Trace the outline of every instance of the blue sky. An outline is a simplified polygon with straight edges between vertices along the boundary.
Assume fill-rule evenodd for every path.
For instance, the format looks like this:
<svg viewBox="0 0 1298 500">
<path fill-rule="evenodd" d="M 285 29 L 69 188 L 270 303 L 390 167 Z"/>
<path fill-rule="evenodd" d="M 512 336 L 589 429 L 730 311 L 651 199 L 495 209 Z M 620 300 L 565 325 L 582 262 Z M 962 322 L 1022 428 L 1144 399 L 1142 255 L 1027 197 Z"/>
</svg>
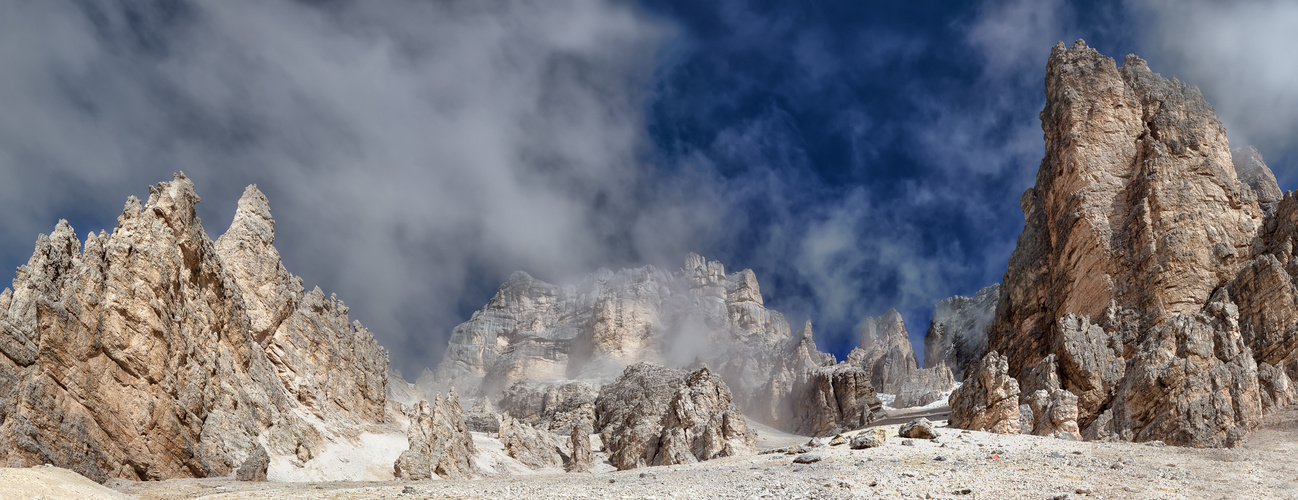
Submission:
<svg viewBox="0 0 1298 500">
<path fill-rule="evenodd" d="M 548 1 L 230 2 L 154 2 L 7 2 L 0 27 L 0 183 L 0 264 L 13 268 L 25 262 L 36 236 L 66 217 L 80 233 L 112 228 L 125 198 L 183 169 L 205 199 L 198 209 L 213 239 L 226 229 L 244 185 L 256 183 L 267 193 L 277 220 L 277 242 L 289 270 L 345 300 L 407 373 L 436 364 L 451 328 L 482 305 L 513 270 L 563 283 L 593 270 L 651 263 L 676 268 L 690 250 L 757 273 L 768 305 L 785 313 L 795 325 L 812 318 L 820 345 L 842 357 L 853 345 L 862 319 L 899 308 L 917 345 L 936 301 L 999 281 L 1022 224 L 1018 195 L 1033 183 L 1043 150 L 1039 120 L 1046 58 L 1053 43 L 1081 38 L 1111 58 L 1137 52 L 1157 71 L 1200 86 L 1228 128 L 1233 146 L 1256 144 L 1286 189 L 1296 186 L 1298 70 L 1286 48 L 1298 45 L 1298 6 L 1288 2 L 1044 1 L 934 2 Z"/>
</svg>

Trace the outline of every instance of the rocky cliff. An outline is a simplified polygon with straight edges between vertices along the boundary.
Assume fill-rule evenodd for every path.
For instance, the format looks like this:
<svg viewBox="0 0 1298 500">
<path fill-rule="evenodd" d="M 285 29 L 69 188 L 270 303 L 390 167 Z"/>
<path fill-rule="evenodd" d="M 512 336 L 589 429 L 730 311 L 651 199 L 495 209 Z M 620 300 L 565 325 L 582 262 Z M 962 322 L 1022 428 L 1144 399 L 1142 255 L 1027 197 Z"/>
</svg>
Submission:
<svg viewBox="0 0 1298 500">
<path fill-rule="evenodd" d="M 795 415 L 794 408 L 802 406 L 800 397 L 821 397 L 806 389 L 814 369 L 835 364 L 833 356 L 820 352 L 811 338 L 810 323 L 793 336 L 781 313 L 765 308 L 756 276 L 749 269 L 728 275 L 720 263 L 691 253 L 681 269 L 670 274 L 652 266 L 594 273 L 576 285 L 558 286 L 542 282 L 518 271 L 500 288 L 486 306 L 454 330 L 442 363 L 417 383 L 430 393 L 454 386 L 471 396 L 497 398 L 502 409 L 530 424 L 567 435 L 575 421 L 595 418 L 590 404 L 597 389 L 634 363 L 644 361 L 682 368 L 699 364 L 711 367 L 724 381 L 742 411 L 779 428 L 800 429 L 807 425 L 807 418 Z M 830 423 L 818 422 L 813 426 L 839 428 L 841 415 L 860 421 L 861 408 L 855 407 L 828 416 Z M 854 387 L 850 401 L 862 400 L 867 407 L 874 390 L 867 384 Z"/>
<path fill-rule="evenodd" d="M 935 307 L 924 341 L 924 368 L 933 368 L 943 364 L 950 369 L 956 379 L 962 379 L 967 368 L 987 352 L 987 332 L 995 316 L 1000 290 L 999 284 L 993 284 L 980 290 L 972 297 L 956 296 L 940 301 Z"/>
<path fill-rule="evenodd" d="M 1121 66 L 1079 41 L 1072 46 L 1056 45 L 1047 64 L 1045 109 L 1040 113 L 1047 148 L 1035 185 L 1020 197 L 1026 223 L 1004 278 L 988 345 L 1006 359 L 1005 375 L 1021 380 L 1049 358 L 1062 389 L 1077 398 L 1077 420 L 1083 435 L 1198 446 L 1231 445 L 1258 422 L 1265 401 L 1285 400 L 1292 372 L 1294 348 L 1290 332 L 1294 331 L 1292 247 L 1294 195 L 1280 196 L 1273 176 L 1255 151 L 1231 152 L 1224 128 L 1196 88 L 1154 73 L 1142 59 L 1130 54 Z M 1054 398 L 1066 405 L 1068 395 Z"/>
<path fill-rule="evenodd" d="M 860 345 L 849 354 L 847 362 L 862 367 L 870 376 L 875 389 L 881 392 L 892 394 L 899 393 L 908 373 L 918 368 L 914 349 L 910 342 L 901 315 L 893 308 L 882 316 L 875 318 L 868 318 L 864 321 L 860 337 Z"/>
<path fill-rule="evenodd" d="M 147 202 L 129 199 L 112 233 L 89 233 L 83 244 L 63 220 L 49 236 L 41 235 L 29 263 L 19 268 L 12 288 L 0 292 L 0 464 L 17 467 L 47 463 L 69 468 L 96 480 L 222 476 L 231 474 L 263 443 L 271 455 L 307 459 L 328 441 L 385 420 L 387 354 L 361 324 L 348 321 L 345 304 L 316 290 L 304 293 L 300 280 L 285 271 L 273 246 L 275 228 L 264 196 L 252 186 L 245 192 L 230 230 L 213 244 L 193 210 L 198 198 L 189 179 L 182 175 L 152 187 Z"/>
</svg>

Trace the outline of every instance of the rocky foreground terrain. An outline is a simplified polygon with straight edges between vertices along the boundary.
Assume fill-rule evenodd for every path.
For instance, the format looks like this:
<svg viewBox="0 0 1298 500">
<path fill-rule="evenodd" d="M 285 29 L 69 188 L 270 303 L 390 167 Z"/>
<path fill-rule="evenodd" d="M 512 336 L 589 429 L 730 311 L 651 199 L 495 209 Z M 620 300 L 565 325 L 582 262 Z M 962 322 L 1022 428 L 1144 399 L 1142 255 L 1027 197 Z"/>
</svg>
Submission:
<svg viewBox="0 0 1298 500">
<path fill-rule="evenodd" d="M 223 478 L 179 479 L 157 482 L 112 482 L 103 487 L 60 468 L 0 469 L 0 499 L 61 498 L 132 498 L 157 500 L 258 498 L 265 499 L 368 499 L 391 498 L 428 499 L 647 498 L 869 498 L 1182 499 L 1298 498 L 1298 481 L 1291 472 L 1298 467 L 1298 411 L 1286 410 L 1272 415 L 1234 449 L 1202 449 L 1168 446 L 1161 443 L 1081 442 L 1028 435 L 1005 435 L 944 427 L 940 409 L 907 412 L 897 420 L 908 421 L 917 413 L 936 418 L 936 440 L 902 438 L 896 435 L 902 424 L 881 425 L 888 437 L 881 447 L 851 450 L 851 441 L 837 445 L 805 446 L 805 453 L 788 453 L 787 449 L 807 444 L 809 438 L 767 431 L 758 454 L 683 465 L 638 470 L 567 474 L 556 471 L 475 479 L 384 482 L 252 483 Z"/>
</svg>

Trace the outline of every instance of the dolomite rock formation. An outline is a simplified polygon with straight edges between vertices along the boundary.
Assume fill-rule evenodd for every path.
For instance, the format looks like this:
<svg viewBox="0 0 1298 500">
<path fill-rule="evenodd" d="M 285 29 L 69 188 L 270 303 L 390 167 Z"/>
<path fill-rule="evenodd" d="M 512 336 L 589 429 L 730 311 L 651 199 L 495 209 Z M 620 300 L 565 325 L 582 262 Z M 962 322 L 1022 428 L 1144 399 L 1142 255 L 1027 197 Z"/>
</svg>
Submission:
<svg viewBox="0 0 1298 500">
<path fill-rule="evenodd" d="M 926 405 L 943 399 L 947 396 L 946 392 L 951 390 L 955 385 L 954 377 L 950 369 L 944 364 L 939 364 L 933 367 L 914 370 L 906 375 L 893 402 L 892 407 L 900 409 Z"/>
<path fill-rule="evenodd" d="M 684 367 L 703 354 L 711 365 L 720 366 L 728 360 L 735 376 L 727 380 L 742 394 L 754 392 L 767 381 L 763 378 L 745 379 L 745 375 L 766 376 L 766 367 L 750 367 L 756 360 L 742 360 L 742 349 L 760 346 L 767 352 L 789 337 L 789 326 L 779 313 L 765 309 L 755 276 L 747 270 L 727 275 L 719 262 L 709 262 L 692 253 L 680 271 L 671 274 L 650 266 L 613 272 L 604 269 L 569 287 L 543 283 L 522 272 L 515 272 L 483 309 L 454 329 L 445 356 L 435 373 L 421 382 L 428 388 L 455 386 L 475 395 L 493 396 L 520 380 L 610 379 L 624 367 L 642 360 Z"/>
<path fill-rule="evenodd" d="M 264 196 L 252 186 L 245 192 L 230 230 L 214 245 L 193 210 L 199 199 L 190 180 L 181 175 L 152 187 L 146 204 L 129 198 L 113 232 L 88 233 L 84 245 L 63 220 L 49 236 L 41 235 L 29 263 L 19 268 L 11 289 L 0 292 L 0 464 L 17 467 L 51 463 L 101 482 L 111 478 L 142 480 L 230 475 L 265 441 L 270 455 L 309 455 L 333 438 L 385 420 L 387 355 L 360 324 L 349 322 L 345 305 L 316 291 L 305 295 L 298 279 L 284 271 L 273 245 L 273 224 Z"/>
<path fill-rule="evenodd" d="M 943 364 L 948 367 L 956 380 L 963 380 L 964 374 L 969 365 L 983 357 L 987 351 L 987 331 L 994 319 L 1000 292 L 1000 284 L 994 284 L 980 290 L 972 297 L 955 296 L 939 302 L 935 308 L 924 341 L 924 368 L 933 368 Z"/>
<path fill-rule="evenodd" d="M 524 380 L 515 383 L 501 395 L 498 405 L 501 411 L 509 413 L 511 416 L 536 428 L 560 434 L 567 434 L 572 427 L 581 421 L 594 419 L 594 409 L 598 391 L 594 385 L 585 381 L 534 381 Z"/>
<path fill-rule="evenodd" d="M 1020 433 L 1053 436 L 1063 433 L 1075 439 L 1080 437 L 1080 431 L 1077 423 L 1078 413 L 1078 397 L 1071 392 L 1060 388 L 1057 365 L 1053 354 L 1047 356 L 1036 366 L 1026 371 L 1020 382 Z"/>
<path fill-rule="evenodd" d="M 533 469 L 550 468 L 556 468 L 563 465 L 565 458 L 560 450 L 558 439 L 554 434 L 538 430 L 527 424 L 512 418 L 505 412 L 501 417 L 500 431 L 498 435 L 507 455 L 518 460 L 525 465 Z"/>
<path fill-rule="evenodd" d="M 592 451 L 590 441 L 590 435 L 594 433 L 592 421 L 583 419 L 572 427 L 569 440 L 570 457 L 568 462 L 565 466 L 565 471 L 574 473 L 589 472 L 591 465 Z"/>
<path fill-rule="evenodd" d="M 397 479 L 424 480 L 437 476 L 450 479 L 476 476 L 478 472 L 473 460 L 476 450 L 470 434 L 464 422 L 458 395 L 453 390 L 444 397 L 436 395 L 433 405 L 421 400 L 409 413 L 410 425 L 407 432 L 409 448 L 401 454 L 394 464 L 394 474 Z"/>
<path fill-rule="evenodd" d="M 267 481 L 267 472 L 270 461 L 270 457 L 264 446 L 258 445 L 244 462 L 237 470 L 235 475 L 237 480 L 242 481 Z"/>
<path fill-rule="evenodd" d="M 1086 438 L 1114 438 L 1195 446 L 1230 446 L 1257 424 L 1264 407 L 1292 398 L 1287 379 L 1293 376 L 1295 341 L 1292 240 L 1297 202 L 1292 194 L 1281 196 L 1272 174 L 1254 149 L 1230 151 L 1224 128 L 1197 89 L 1153 73 L 1141 58 L 1129 55 L 1121 67 L 1079 41 L 1070 48 L 1055 46 L 1047 66 L 1045 108 L 1041 114 L 1047 149 L 1035 185 L 1020 198 L 1026 222 L 1004 278 L 987 345 L 1007 358 L 1006 377 L 1024 379 L 1050 356 L 1062 391 L 1025 392 L 1036 426 L 1042 426 L 1041 407 L 1054 418 L 1070 414 L 1071 395 L 1076 396 L 1077 424 Z"/>
<path fill-rule="evenodd" d="M 1009 366 L 1007 358 L 994 351 L 972 365 L 962 386 L 954 391 L 949 398 L 951 410 L 949 421 L 951 427 L 1007 434 L 1016 434 L 1020 432 L 1019 386 L 1017 381 L 1008 375 Z"/>
<path fill-rule="evenodd" d="M 909 373 L 917 369 L 918 365 L 901 316 L 895 309 L 890 309 L 884 316 L 865 319 L 860 336 L 860 346 L 850 353 L 847 360 L 849 364 L 860 366 L 870 374 L 872 384 L 877 391 L 890 394 L 898 394 Z"/>
<path fill-rule="evenodd" d="M 488 398 L 476 398 L 464 415 L 466 426 L 470 431 L 492 433 L 499 433 L 501 428 L 502 419 L 502 415 L 497 412 L 494 406 Z"/>
<path fill-rule="evenodd" d="M 814 436 L 827 436 L 850 430 L 862 428 L 884 417 L 885 413 L 882 409 L 882 403 L 875 394 L 868 375 L 861 367 L 845 363 L 820 368 L 810 371 L 789 400 L 793 407 L 793 414 L 791 431 L 800 434 Z"/>
<path fill-rule="evenodd" d="M 742 415 L 734 405 L 728 389 L 722 380 L 706 368 L 689 372 L 646 363 L 639 363 L 626 368 L 622 376 L 602 388 L 596 404 L 596 426 L 609 453 L 609 462 L 621 470 L 650 465 L 671 465 L 755 453 L 756 433 L 748 430 Z"/>
<path fill-rule="evenodd" d="M 809 322 L 794 336 L 780 313 L 765 308 L 755 274 L 747 270 L 727 275 L 722 264 L 691 254 L 678 272 L 667 273 L 651 266 L 614 272 L 602 270 L 569 287 L 542 283 L 523 272 L 515 273 L 483 309 L 455 328 L 442 364 L 416 382 L 426 392 L 452 386 L 496 400 L 502 411 L 541 429 L 565 435 L 576 420 L 593 417 L 593 403 L 598 388 L 618 375 L 627 364 L 643 360 L 675 367 L 708 366 L 725 381 L 739 408 L 763 422 L 782 429 L 827 428 L 852 428 L 873 412 L 853 408 L 814 418 L 795 416 L 795 408 L 804 408 L 806 399 L 827 397 L 806 389 L 815 369 L 836 364 L 833 356 L 816 350 Z M 870 384 L 854 386 L 847 400 L 866 403 L 874 397 Z M 913 369 L 914 353 L 906 350 Z"/>
</svg>

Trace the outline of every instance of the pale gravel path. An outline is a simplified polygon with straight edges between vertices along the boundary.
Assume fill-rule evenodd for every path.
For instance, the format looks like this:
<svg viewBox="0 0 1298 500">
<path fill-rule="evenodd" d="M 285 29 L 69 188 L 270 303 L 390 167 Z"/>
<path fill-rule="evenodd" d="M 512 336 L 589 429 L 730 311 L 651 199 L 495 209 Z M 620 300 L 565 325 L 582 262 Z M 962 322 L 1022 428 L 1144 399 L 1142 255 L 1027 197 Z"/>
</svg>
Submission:
<svg viewBox="0 0 1298 500">
<path fill-rule="evenodd" d="M 792 464 L 794 455 L 770 454 L 720 460 L 686 466 L 660 467 L 597 474 L 551 475 L 452 481 L 348 483 L 241 483 L 222 479 L 174 480 L 155 483 L 115 483 L 110 486 L 143 499 L 234 498 L 434 499 L 653 498 L 1021 498 L 1044 499 L 1065 493 L 1070 498 L 1298 498 L 1298 410 L 1290 409 L 1272 415 L 1264 426 L 1237 449 L 1191 449 L 1131 443 L 1081 443 L 1034 436 L 1005 436 L 940 427 L 938 442 L 916 440 L 908 447 L 895 434 L 896 425 L 889 425 L 890 439 L 883 448 L 850 451 L 846 445 L 813 449 L 823 460 L 811 465 Z"/>
</svg>

